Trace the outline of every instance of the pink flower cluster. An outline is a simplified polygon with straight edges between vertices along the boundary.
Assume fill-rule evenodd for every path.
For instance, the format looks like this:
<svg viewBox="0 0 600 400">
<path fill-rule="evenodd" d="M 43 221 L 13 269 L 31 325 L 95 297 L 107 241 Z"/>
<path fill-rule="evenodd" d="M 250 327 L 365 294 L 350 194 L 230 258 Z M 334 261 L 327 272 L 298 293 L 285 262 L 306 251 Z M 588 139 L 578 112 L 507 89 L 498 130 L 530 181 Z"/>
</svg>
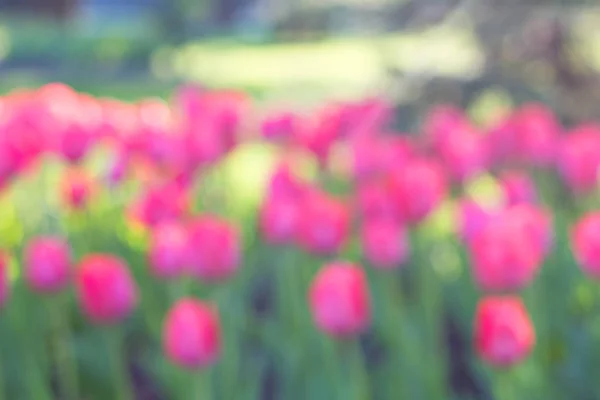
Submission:
<svg viewBox="0 0 600 400">
<path fill-rule="evenodd" d="M 408 263 L 411 253 L 409 233 L 425 222 L 451 194 L 458 193 L 457 232 L 468 253 L 474 283 L 484 295 L 475 314 L 475 345 L 482 358 L 493 364 L 509 365 L 524 359 L 535 346 L 535 331 L 519 292 L 533 283 L 553 245 L 553 218 L 544 206 L 532 172 L 555 172 L 569 192 L 582 196 L 596 190 L 600 157 L 600 128 L 590 123 L 566 131 L 551 111 L 541 104 L 524 104 L 490 129 L 477 126 L 462 111 L 451 106 L 434 107 L 426 117 L 418 135 L 409 135 L 391 130 L 392 106 L 380 99 L 334 104 L 306 115 L 288 110 L 272 112 L 257 119 L 250 100 L 242 93 L 207 91 L 192 87 L 180 88 L 169 103 L 149 98 L 133 104 L 81 94 L 62 84 L 50 84 L 37 90 L 14 92 L 0 99 L 0 185 L 7 187 L 22 174 L 37 171 L 45 157 L 60 159 L 68 167 L 61 180 L 60 195 L 68 212 L 85 212 L 99 191 L 115 189 L 131 178 L 140 184 L 140 192 L 128 203 L 123 216 L 143 226 L 149 234 L 147 261 L 149 273 L 161 280 L 188 278 L 216 284 L 233 277 L 242 264 L 242 236 L 238 225 L 212 211 L 194 211 L 195 183 L 234 149 L 247 141 L 273 142 L 282 158 L 272 174 L 258 214 L 259 235 L 270 245 L 290 245 L 327 261 L 314 277 L 306 298 L 317 328 L 335 337 L 352 337 L 368 329 L 371 318 L 371 297 L 367 277 L 360 263 L 343 261 L 356 231 L 363 263 L 383 273 Z M 24 276 L 30 288 L 37 293 L 56 293 L 74 284 L 83 313 L 95 324 L 116 324 L 135 311 L 140 295 L 126 261 L 109 254 L 88 254 L 75 262 L 65 237 L 48 235 L 31 238 L 24 251 Z M 186 296 L 175 303 L 164 319 L 164 351 L 174 363 L 187 368 L 207 367 L 218 360 L 222 338 L 217 306 Z M 572 230 L 572 248 L 584 272 L 600 277 L 600 214 L 593 212 L 583 217 Z M 465 185 L 483 174 L 494 175 L 503 198 L 491 207 L 466 194 Z M 104 176 L 92 176 L 85 168 L 86 157 L 99 148 L 110 154 Z M 317 162 L 319 179 L 310 179 L 298 173 L 298 160 L 308 154 Z M 0 264 L 0 302 L 9 302 L 8 255 L 4 255 Z M 328 192 L 330 181 L 343 189 Z"/>
</svg>

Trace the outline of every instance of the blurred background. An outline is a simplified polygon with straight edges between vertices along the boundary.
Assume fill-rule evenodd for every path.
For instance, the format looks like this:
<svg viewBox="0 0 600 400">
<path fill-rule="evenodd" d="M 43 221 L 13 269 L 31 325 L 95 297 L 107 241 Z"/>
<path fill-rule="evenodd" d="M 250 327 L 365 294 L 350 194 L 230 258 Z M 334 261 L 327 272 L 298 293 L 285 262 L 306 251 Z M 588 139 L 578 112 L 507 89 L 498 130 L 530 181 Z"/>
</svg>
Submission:
<svg viewBox="0 0 600 400">
<path fill-rule="evenodd" d="M 83 91 L 129 99 L 150 95 L 167 95 L 176 82 L 193 80 L 210 87 L 231 87 L 243 89 L 266 101 L 285 98 L 298 103 L 318 101 L 334 97 L 360 97 L 373 92 L 383 92 L 394 99 L 398 107 L 402 129 L 411 129 L 422 105 L 451 100 L 469 108 L 476 118 L 490 105 L 539 100 L 551 105 L 565 122 L 584 121 L 597 113 L 600 82 L 597 75 L 600 64 L 600 9 L 587 1 L 406 0 L 221 0 L 0 0 L 0 87 L 2 91 L 59 80 Z"/>
<path fill-rule="evenodd" d="M 424 114 L 436 103 L 452 103 L 465 110 L 474 121 L 485 126 L 514 105 L 535 101 L 547 104 L 566 127 L 600 116 L 600 8 L 587 1 L 497 0 L 74 0 L 0 0 L 0 94 L 18 88 L 37 87 L 57 80 L 92 95 L 132 101 L 145 97 L 168 97 L 181 82 L 194 82 L 209 88 L 232 88 L 246 91 L 263 104 L 276 103 L 304 107 L 336 99 L 353 100 L 375 95 L 387 97 L 395 105 L 397 131 L 416 132 Z M 462 366 L 460 356 L 452 354 L 455 369 L 452 384 L 476 398 L 489 398 L 475 375 Z M 450 337 L 451 351 L 464 352 L 468 345 L 466 336 Z M 579 385 L 572 377 L 582 375 L 578 368 L 563 381 Z M 544 385 L 553 379 L 540 375 L 538 381 Z"/>
</svg>

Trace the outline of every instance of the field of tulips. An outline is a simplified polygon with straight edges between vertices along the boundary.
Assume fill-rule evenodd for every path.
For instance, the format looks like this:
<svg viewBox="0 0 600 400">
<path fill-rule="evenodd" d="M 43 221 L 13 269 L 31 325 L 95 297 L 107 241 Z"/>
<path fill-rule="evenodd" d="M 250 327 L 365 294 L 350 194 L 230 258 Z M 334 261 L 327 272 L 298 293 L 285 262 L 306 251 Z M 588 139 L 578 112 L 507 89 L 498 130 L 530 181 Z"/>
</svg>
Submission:
<svg viewBox="0 0 600 400">
<path fill-rule="evenodd" d="M 331 103 L 310 111 L 262 106 L 241 92 L 180 87 L 169 101 L 150 98 L 131 103 L 79 93 L 64 84 L 52 83 L 35 90 L 14 91 L 0 98 L 0 244 L 2 251 L 0 266 L 0 399 L 118 399 L 316 399 L 372 400 L 381 399 L 600 399 L 595 372 L 600 363 L 600 291 L 594 279 L 600 277 L 600 212 L 594 210 L 600 158 L 600 125 L 564 126 L 550 109 L 540 104 L 524 104 L 497 118 L 490 126 L 478 126 L 465 112 L 448 105 L 432 107 L 415 133 L 394 132 L 394 108 L 383 99 Z"/>
</svg>

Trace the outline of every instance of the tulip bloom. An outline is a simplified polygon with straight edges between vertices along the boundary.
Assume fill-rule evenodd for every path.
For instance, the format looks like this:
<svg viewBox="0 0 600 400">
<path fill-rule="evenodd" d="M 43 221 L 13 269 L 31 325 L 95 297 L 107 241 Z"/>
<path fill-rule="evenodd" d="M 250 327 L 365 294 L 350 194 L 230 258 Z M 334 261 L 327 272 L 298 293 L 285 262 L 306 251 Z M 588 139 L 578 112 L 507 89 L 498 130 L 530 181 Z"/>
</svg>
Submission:
<svg viewBox="0 0 600 400">
<path fill-rule="evenodd" d="M 512 220 L 525 231 L 525 234 L 531 238 L 533 246 L 545 257 L 551 249 L 554 233 L 552 216 L 544 210 L 531 204 L 527 204 L 523 203 L 510 207 L 505 210 L 505 217 Z"/>
<path fill-rule="evenodd" d="M 472 240 L 469 247 L 475 280 L 482 290 L 495 291 L 518 290 L 529 284 L 538 272 L 544 253 L 542 245 L 544 238 L 537 233 L 538 228 L 532 229 L 528 222 L 519 215 L 503 212 L 487 224 Z"/>
<path fill-rule="evenodd" d="M 240 266 L 241 260 L 241 242 L 238 230 L 229 222 L 212 215 L 204 215 L 190 222 L 188 226 L 188 251 L 190 272 L 198 278 L 212 281 L 225 280 L 234 274 Z"/>
<path fill-rule="evenodd" d="M 151 242 L 149 252 L 149 264 L 151 271 L 157 278 L 168 279 L 176 278 L 182 275 L 189 262 L 188 249 L 188 233 L 186 228 L 181 224 L 174 222 L 169 222 L 157 226 L 152 230 Z"/>
<path fill-rule="evenodd" d="M 288 163 L 280 163 L 275 169 L 270 179 L 267 190 L 267 197 L 278 196 L 283 195 L 298 198 L 302 196 L 306 191 L 306 183 L 296 176 Z"/>
<path fill-rule="evenodd" d="M 271 196 L 264 201 L 260 212 L 260 229 L 266 241 L 273 244 L 291 243 L 296 237 L 299 223 L 300 209 L 297 199 L 287 196 Z"/>
<path fill-rule="evenodd" d="M 94 193 L 94 186 L 90 177 L 83 170 L 71 170 L 64 175 L 61 187 L 61 191 L 63 202 L 67 207 L 73 210 L 80 210 L 85 209 L 90 199 Z"/>
<path fill-rule="evenodd" d="M 364 182 L 359 184 L 356 191 L 356 199 L 355 199 L 357 211 L 361 219 L 385 219 L 398 220 L 399 216 L 389 189 L 387 185 L 380 180 Z"/>
<path fill-rule="evenodd" d="M 433 161 L 421 159 L 416 159 L 408 162 L 405 168 L 392 171 L 388 177 L 388 188 L 396 206 L 401 219 L 411 224 L 417 224 L 429 215 L 442 201 L 446 193 L 446 184 L 443 172 L 439 165 Z"/>
<path fill-rule="evenodd" d="M 504 193 L 505 200 L 508 206 L 511 206 L 523 203 L 530 204 L 536 204 L 538 196 L 535 184 L 528 174 L 516 171 L 511 171 L 503 174 L 500 178 L 500 184 Z"/>
<path fill-rule="evenodd" d="M 348 210 L 345 204 L 323 192 L 315 190 L 305 196 L 301 206 L 298 242 L 306 251 L 319 255 L 330 255 L 335 254 L 340 251 L 348 236 L 350 227 L 350 218 Z"/>
<path fill-rule="evenodd" d="M 490 364 L 505 367 L 518 363 L 527 357 L 531 352 L 536 342 L 535 331 L 527 311 L 521 299 L 515 296 L 508 296 L 504 297 L 487 297 L 480 301 L 477 307 L 474 326 L 474 339 L 476 349 L 480 357 Z"/>
<path fill-rule="evenodd" d="M 358 136 L 351 139 L 349 145 L 352 175 L 356 180 L 363 180 L 370 177 L 377 176 L 387 171 L 395 169 L 403 168 L 406 164 L 414 155 L 414 151 L 409 141 L 403 137 L 388 134 L 380 135 Z"/>
<path fill-rule="evenodd" d="M 398 267 L 407 260 L 409 253 L 408 239 L 405 230 L 397 222 L 381 219 L 370 220 L 365 222 L 362 228 L 361 237 L 362 249 L 365 257 L 373 267 L 380 269 L 392 269 Z"/>
<path fill-rule="evenodd" d="M 58 148 L 59 153 L 67 162 L 75 164 L 81 162 L 84 158 L 93 144 L 94 137 L 90 127 L 78 121 L 72 121 L 60 132 Z"/>
<path fill-rule="evenodd" d="M 145 193 L 132 205 L 131 212 L 134 218 L 146 225 L 152 227 L 164 222 L 168 222 L 176 220 L 183 216 L 187 212 L 189 204 L 189 200 L 187 191 L 179 185 L 174 182 L 170 182 L 149 187 Z"/>
<path fill-rule="evenodd" d="M 489 158 L 487 144 L 484 136 L 469 127 L 464 127 L 449 135 L 438 151 L 444 163 L 448 167 L 451 178 L 459 182 L 463 182 L 475 176 L 483 171 L 487 168 Z"/>
<path fill-rule="evenodd" d="M 484 206 L 471 199 L 462 199 L 458 206 L 458 234 L 462 241 L 469 244 L 489 222 L 498 214 L 498 210 L 491 209 Z"/>
<path fill-rule="evenodd" d="M 449 139 L 453 133 L 461 129 L 470 125 L 468 120 L 463 111 L 453 106 L 447 105 L 438 105 L 430 110 L 430 111 L 426 117 L 423 128 L 425 136 L 435 149 L 439 151 Z"/>
<path fill-rule="evenodd" d="M 95 323 L 104 325 L 115 324 L 126 318 L 131 313 L 138 303 L 138 290 L 134 280 L 125 262 L 114 256 L 106 254 L 93 254 L 85 257 L 80 263 L 77 273 L 77 294 L 82 309 L 89 319 Z"/>
<path fill-rule="evenodd" d="M 25 277 L 28 284 L 34 291 L 44 293 L 54 293 L 63 289 L 69 284 L 71 276 L 71 258 L 69 246 L 65 241 L 57 237 L 38 237 L 29 242 L 25 250 Z"/>
<path fill-rule="evenodd" d="M 573 227 L 571 231 L 571 245 L 575 258 L 584 272 L 590 276 L 597 279 L 600 278 L 600 212 L 591 212 L 582 217 Z"/>
<path fill-rule="evenodd" d="M 562 179 L 569 188 L 579 194 L 589 192 L 597 187 L 598 179 L 598 171 L 600 168 L 600 127 L 598 126 L 589 124 L 580 126 L 574 130 L 562 140 L 559 147 L 557 164 L 558 171 Z"/>
<path fill-rule="evenodd" d="M 308 296 L 314 322 L 320 330 L 335 337 L 345 337 L 357 335 L 367 329 L 371 319 L 371 302 L 369 289 L 364 271 L 358 266 L 348 263 L 336 262 L 324 266 L 316 275 L 310 287 Z"/>
<path fill-rule="evenodd" d="M 553 112 L 541 104 L 535 104 L 534 103 L 524 105 L 516 111 L 513 117 L 514 128 L 516 133 L 517 145 L 517 151 L 519 159 L 531 165 L 539 166 L 543 167 L 552 165 L 555 160 L 556 152 L 558 148 L 560 131 L 560 126 Z"/>
<path fill-rule="evenodd" d="M 290 112 L 284 112 L 270 115 L 262 121 L 261 128 L 262 137 L 267 140 L 286 140 L 291 138 L 294 136 L 297 129 L 298 121 L 298 117 L 294 114 Z"/>
<path fill-rule="evenodd" d="M 205 368 L 215 363 L 220 355 L 221 347 L 221 327 L 218 313 L 215 308 L 198 300 L 190 298 L 179 299 L 171 309 L 165 319 L 163 331 L 163 348 L 170 361 L 179 366 L 190 369 Z"/>
</svg>

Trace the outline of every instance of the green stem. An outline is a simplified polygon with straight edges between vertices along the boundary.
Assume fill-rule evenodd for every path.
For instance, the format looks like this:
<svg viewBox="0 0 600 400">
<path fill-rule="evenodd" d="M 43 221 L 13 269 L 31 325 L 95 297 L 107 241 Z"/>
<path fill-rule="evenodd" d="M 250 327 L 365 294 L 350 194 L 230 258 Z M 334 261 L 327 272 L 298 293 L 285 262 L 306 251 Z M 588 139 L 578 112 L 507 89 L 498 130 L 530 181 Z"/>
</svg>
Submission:
<svg viewBox="0 0 600 400">
<path fill-rule="evenodd" d="M 192 372 L 190 378 L 191 376 L 192 383 L 191 387 L 192 387 L 190 400 L 213 400 L 212 384 L 211 377 L 209 369 L 201 369 L 196 373 Z"/>
<path fill-rule="evenodd" d="M 440 335 L 442 331 L 443 303 L 442 292 L 443 288 L 425 251 L 422 247 L 424 239 L 421 235 L 416 235 L 414 242 L 414 261 L 415 271 L 418 283 L 418 295 L 424 324 L 422 350 L 426 368 L 426 382 L 424 382 L 428 398 L 435 399 L 446 397 L 445 369 L 446 365 L 446 358 L 443 347 L 440 342 Z"/>
<path fill-rule="evenodd" d="M 127 363 L 127 359 L 124 353 L 124 350 L 122 334 L 117 327 L 113 327 L 108 331 L 106 332 L 108 349 L 111 365 L 111 371 L 113 375 L 113 381 L 115 392 L 115 400 L 134 400 L 133 390 L 129 375 L 129 369 Z"/>
<path fill-rule="evenodd" d="M 412 399 L 416 394 L 412 392 L 412 382 L 411 377 L 414 373 L 412 367 L 420 362 L 421 357 L 407 330 L 411 325 L 405 305 L 404 295 L 400 289 L 395 277 L 381 271 L 376 271 L 376 287 L 381 295 L 382 323 L 382 329 L 390 345 L 389 354 L 393 379 L 389 379 L 389 398 L 400 396 Z"/>
<path fill-rule="evenodd" d="M 240 300 L 243 296 L 243 280 L 238 277 L 229 285 L 227 285 L 223 298 L 219 303 L 219 309 L 225 325 L 224 335 L 227 345 L 223 350 L 222 368 L 223 378 L 225 398 L 239 398 L 237 384 L 239 378 L 240 362 L 240 356 L 241 328 L 243 325 L 246 317 L 242 308 Z"/>
<path fill-rule="evenodd" d="M 338 383 L 338 376 L 339 364 L 335 363 L 338 358 L 335 350 L 336 350 L 332 343 L 330 338 L 323 334 L 319 334 L 319 341 L 322 347 L 322 352 L 321 350 L 323 366 L 325 367 L 328 378 L 330 383 L 331 391 L 327 396 L 331 399 L 336 399 L 338 395 L 338 391 L 337 387 L 339 387 L 340 383 Z"/>
<path fill-rule="evenodd" d="M 0 358 L 0 400 L 4 400 L 6 397 L 6 384 L 4 374 L 4 366 L 2 361 L 6 359 L 5 352 L 3 345 L 0 350 L 1 351 Z M 2 315 L 0 321 L 0 332 L 2 335 L 2 343 L 6 342 L 5 341 L 4 332 L 4 322 L 3 324 L 4 315 Z"/>
<path fill-rule="evenodd" d="M 55 361 L 57 366 L 58 382 L 62 398 L 76 400 L 79 398 L 78 392 L 77 371 L 77 363 L 70 348 L 70 343 L 71 337 L 68 323 L 62 316 L 62 305 L 58 299 L 52 302 L 49 305 L 53 326 L 53 350 L 55 353 Z"/>
<path fill-rule="evenodd" d="M 494 388 L 495 395 L 497 400 L 516 400 L 520 398 L 517 394 L 517 391 L 514 383 L 513 374 L 511 370 L 506 370 L 504 371 L 499 371 L 495 377 Z"/>
<path fill-rule="evenodd" d="M 177 280 L 167 282 L 168 288 L 168 300 L 172 305 L 179 300 L 190 295 L 191 291 L 191 278 L 182 277 Z"/>
<path fill-rule="evenodd" d="M 290 349 L 291 373 L 286 374 L 283 385 L 283 396 L 288 399 L 291 396 L 298 395 L 298 391 L 303 389 L 298 381 L 301 376 L 301 369 L 303 358 L 302 350 L 307 345 L 307 341 L 304 302 L 305 297 L 302 272 L 298 269 L 306 266 L 296 262 L 296 250 L 290 247 L 283 250 L 284 252 L 279 262 L 275 265 L 277 279 L 277 301 L 279 317 L 288 334 L 290 339 L 290 343 L 295 343 L 297 347 Z"/>
<path fill-rule="evenodd" d="M 338 386 L 343 390 L 339 400 L 346 400 L 350 399 L 357 400 L 365 400 L 370 399 L 370 392 L 366 373 L 365 369 L 363 356 L 358 339 L 349 339 L 339 343 L 340 350 L 343 362 L 343 366 L 341 369 L 342 375 Z"/>
<path fill-rule="evenodd" d="M 9 317 L 13 321 L 16 331 L 17 337 L 22 334 L 23 338 L 21 343 L 24 362 L 24 370 L 26 390 L 29 394 L 31 399 L 40 400 L 50 400 L 53 398 L 43 361 L 42 352 L 40 348 L 41 343 L 40 336 L 41 329 L 40 320 L 35 313 L 36 310 L 31 304 L 27 289 L 24 287 L 24 283 L 21 279 L 14 287 L 15 298 L 16 304 L 12 304 L 9 308 Z M 34 315 L 23 312 L 25 310 Z"/>
</svg>

